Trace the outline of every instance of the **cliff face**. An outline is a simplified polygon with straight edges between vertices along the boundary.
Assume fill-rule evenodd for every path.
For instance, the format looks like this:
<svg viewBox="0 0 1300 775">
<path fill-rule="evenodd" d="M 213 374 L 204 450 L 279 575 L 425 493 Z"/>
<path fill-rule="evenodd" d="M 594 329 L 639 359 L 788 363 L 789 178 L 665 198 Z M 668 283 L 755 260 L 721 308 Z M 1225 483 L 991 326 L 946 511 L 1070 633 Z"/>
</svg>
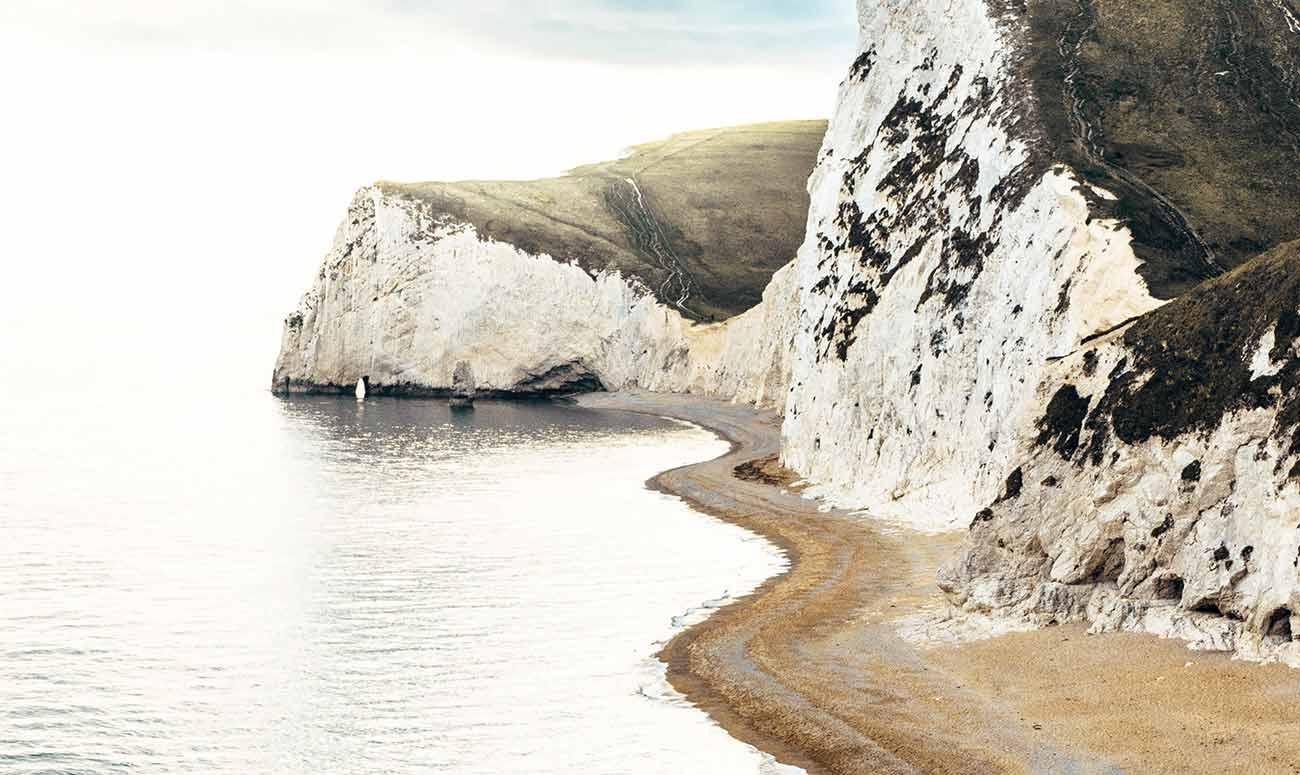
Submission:
<svg viewBox="0 0 1300 775">
<path fill-rule="evenodd" d="M 824 152 L 812 180 L 809 232 L 797 260 L 800 314 L 784 437 L 783 462 L 821 485 L 813 491 L 876 514 L 932 529 L 960 525 L 999 496 L 1060 377 L 1053 363 L 1079 350 L 1088 341 L 1300 232 L 1297 65 L 1300 55 L 1293 8 L 1284 1 L 1222 2 L 1099 0 L 913 2 L 861 1 L 862 48 L 843 86 Z"/>
<path fill-rule="evenodd" d="M 1019 62 L 1011 71 L 1028 94 L 1017 131 L 1039 157 L 1055 159 L 1085 184 L 1091 218 L 1121 221 L 1145 289 L 1155 298 L 1176 300 L 1111 332 L 1107 327 L 1041 360 L 1036 373 L 1005 371 L 1023 390 L 1013 441 L 990 449 L 1004 479 L 986 481 L 975 499 L 968 540 L 940 579 L 954 601 L 970 610 L 1024 617 L 1041 624 L 1083 618 L 1099 629 L 1140 629 L 1189 639 L 1200 645 L 1300 663 L 1300 648 L 1292 641 L 1297 607 L 1297 427 L 1300 423 L 1295 380 L 1298 246 L 1283 242 L 1300 234 L 1298 180 L 1300 25 L 1289 2 L 1139 3 L 1097 0 L 1077 3 L 1031 3 L 999 16 L 1002 29 L 1021 29 Z M 1070 305 L 1105 303 L 1094 295 L 1071 296 Z"/>
<path fill-rule="evenodd" d="M 863 48 L 846 82 L 811 189 L 810 232 L 798 256 L 799 318 L 782 458 L 835 501 L 926 528 L 971 524 L 969 539 L 941 578 L 955 602 L 971 610 L 1053 621 L 1088 618 L 1099 628 L 1137 628 L 1192 638 L 1203 645 L 1300 660 L 1292 634 L 1300 604 L 1296 519 L 1300 412 L 1295 382 L 1298 251 L 1293 243 L 1260 253 L 1300 234 L 1297 73 L 1300 27 L 1290 4 L 1157 2 L 885 2 L 862 3 Z"/>
<path fill-rule="evenodd" d="M 1086 336 L 1158 306 L 1140 277 L 1129 230 L 1118 221 L 1094 217 L 1088 201 L 1110 195 L 1087 187 L 1072 170 L 1046 161 L 1027 85 L 1018 72 L 1013 26 L 993 16 L 982 0 L 946 4 L 902 2 L 862 3 L 864 49 L 843 86 L 824 156 L 813 178 L 809 235 L 799 254 L 800 324 L 785 431 L 784 460 L 838 501 L 919 525 L 941 528 L 968 517 L 1005 479 L 1019 432 L 1036 408 L 1035 388 L 1048 378 L 1047 359 L 1070 353 Z"/>
<path fill-rule="evenodd" d="M 278 392 L 338 392 L 367 376 L 373 394 L 444 395 L 458 361 L 471 363 L 481 394 L 520 396 L 635 387 L 701 393 L 777 406 L 785 403 L 795 298 L 790 261 L 802 236 L 807 207 L 805 183 L 824 133 L 824 121 L 765 124 L 688 133 L 638 147 L 624 159 L 581 168 L 560 179 L 520 182 L 378 184 L 357 193 L 311 290 L 287 320 L 271 387 Z"/>
<path fill-rule="evenodd" d="M 943 572 L 943 585 L 966 608 L 1028 617 L 1039 622 L 1087 618 L 1099 629 L 1136 628 L 1189 638 L 1207 647 L 1235 649 L 1300 661 L 1300 643 L 1291 642 L 1300 606 L 1300 509 L 1300 243 L 1290 243 L 1196 290 L 1054 366 L 1056 389 L 1041 396 L 1046 407 L 1018 454 L 1019 463 L 998 500 L 976 516 L 962 554 Z"/>
<path fill-rule="evenodd" d="M 779 270 L 756 308 L 723 324 L 696 324 L 659 300 L 642 281 L 611 271 L 592 271 L 547 255 L 533 255 L 506 243 L 482 237 L 473 226 L 435 209 L 428 201 L 374 186 L 357 193 L 315 283 L 286 323 L 272 384 L 277 392 L 346 392 L 365 376 L 374 395 L 444 395 L 449 391 L 457 362 L 471 363 L 480 395 L 539 395 L 627 387 L 708 394 L 780 406 L 786 393 L 785 343 L 794 317 L 793 272 Z"/>
</svg>

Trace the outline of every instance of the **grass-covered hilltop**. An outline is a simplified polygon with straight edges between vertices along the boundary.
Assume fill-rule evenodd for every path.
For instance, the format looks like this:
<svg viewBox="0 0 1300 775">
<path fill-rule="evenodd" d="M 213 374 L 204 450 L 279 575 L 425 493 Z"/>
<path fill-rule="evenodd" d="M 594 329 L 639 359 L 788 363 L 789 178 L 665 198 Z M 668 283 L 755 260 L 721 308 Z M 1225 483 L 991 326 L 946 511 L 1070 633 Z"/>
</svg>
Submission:
<svg viewBox="0 0 1300 775">
<path fill-rule="evenodd" d="M 774 272 L 792 259 L 803 237 L 809 202 L 805 187 L 826 130 L 825 120 L 768 123 L 680 133 L 667 139 L 636 146 L 626 158 L 579 167 L 563 177 L 531 181 L 483 181 L 379 184 L 385 193 L 419 199 L 434 211 L 473 225 L 481 236 L 510 244 L 534 255 L 548 254 L 560 260 L 575 261 L 589 271 L 614 270 L 643 281 L 663 301 L 695 320 L 725 320 L 757 304 Z"/>
<path fill-rule="evenodd" d="M 1122 219 L 1133 233 L 1136 253 L 1146 262 L 1140 271 L 1156 297 L 1166 300 L 1275 246 L 1300 236 L 1300 14 L 1288 0 L 1029 0 L 1027 12 L 1010 10 L 1027 25 L 1020 54 L 1038 109 L 1044 162 L 1065 162 L 1119 199 L 1095 202 L 1097 207 Z"/>
</svg>

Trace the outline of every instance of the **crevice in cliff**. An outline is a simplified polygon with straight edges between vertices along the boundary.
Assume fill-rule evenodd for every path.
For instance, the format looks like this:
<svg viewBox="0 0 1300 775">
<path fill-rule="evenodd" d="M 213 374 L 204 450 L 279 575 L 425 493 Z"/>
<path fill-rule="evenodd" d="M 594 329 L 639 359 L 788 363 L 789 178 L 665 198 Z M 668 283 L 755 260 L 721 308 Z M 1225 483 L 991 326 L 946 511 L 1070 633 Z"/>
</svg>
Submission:
<svg viewBox="0 0 1300 775">
<path fill-rule="evenodd" d="M 1116 583 L 1124 571 L 1126 546 L 1124 539 L 1116 538 L 1111 541 L 1093 567 L 1087 574 L 1087 581 L 1091 583 Z"/>
<path fill-rule="evenodd" d="M 1265 624 L 1264 631 L 1265 637 L 1280 642 L 1288 642 L 1293 640 L 1292 626 L 1291 621 L 1292 613 L 1290 609 L 1285 607 L 1279 607 L 1270 614 Z"/>
<path fill-rule="evenodd" d="M 1184 593 L 1185 585 L 1184 579 L 1178 576 L 1166 576 L 1155 579 L 1153 586 L 1153 593 L 1156 600 L 1175 601 L 1181 601 Z"/>
<path fill-rule="evenodd" d="M 1036 442 L 1039 446 L 1050 445 L 1064 459 L 1071 459 L 1078 448 L 1081 434 L 1090 403 L 1090 397 L 1080 395 L 1075 385 L 1067 384 L 1059 388 L 1050 401 L 1044 415 L 1036 424 L 1039 432 Z"/>
</svg>

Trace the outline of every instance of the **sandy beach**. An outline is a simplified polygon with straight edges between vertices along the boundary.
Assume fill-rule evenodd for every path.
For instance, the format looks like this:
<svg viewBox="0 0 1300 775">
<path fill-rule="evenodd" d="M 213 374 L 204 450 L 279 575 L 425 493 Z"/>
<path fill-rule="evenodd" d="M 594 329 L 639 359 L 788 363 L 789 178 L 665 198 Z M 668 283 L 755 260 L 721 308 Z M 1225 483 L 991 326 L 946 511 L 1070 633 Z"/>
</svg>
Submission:
<svg viewBox="0 0 1300 775">
<path fill-rule="evenodd" d="M 1233 661 L 1224 655 L 1188 651 L 1182 643 L 1129 634 L 1092 636 L 1074 624 L 956 645 L 899 635 L 923 612 L 942 612 L 945 603 L 934 582 L 936 567 L 955 549 L 961 534 L 926 535 L 844 512 L 822 510 L 790 489 L 794 478 L 777 465 L 780 418 L 746 407 L 688 396 L 621 393 L 583 396 L 582 406 L 671 416 L 706 427 L 733 443 L 727 456 L 659 474 L 648 485 L 679 496 L 699 510 L 763 535 L 787 553 L 790 570 L 673 639 L 662 652 L 672 684 L 735 736 L 813 773 L 1300 773 L 1300 704 L 1300 670 Z"/>
</svg>

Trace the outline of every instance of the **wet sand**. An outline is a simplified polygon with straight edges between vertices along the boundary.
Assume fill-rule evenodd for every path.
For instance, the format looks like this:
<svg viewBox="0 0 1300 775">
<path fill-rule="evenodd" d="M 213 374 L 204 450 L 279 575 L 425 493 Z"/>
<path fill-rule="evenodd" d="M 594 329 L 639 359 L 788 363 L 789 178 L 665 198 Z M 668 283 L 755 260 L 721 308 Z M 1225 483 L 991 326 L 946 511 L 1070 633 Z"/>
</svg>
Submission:
<svg viewBox="0 0 1300 775">
<path fill-rule="evenodd" d="M 623 393 L 583 396 L 582 405 L 670 416 L 705 426 L 731 441 L 733 449 L 722 458 L 661 473 L 649 485 L 679 496 L 700 510 L 766 536 L 789 555 L 790 570 L 673 639 L 662 652 L 672 684 L 737 737 L 813 773 L 1300 773 L 1300 671 L 1231 661 L 1224 656 L 1191 652 L 1178 643 L 1132 634 L 1089 636 L 1079 627 L 1062 627 L 955 646 L 916 645 L 897 634 L 903 618 L 944 604 L 933 582 L 935 569 L 957 546 L 961 535 L 929 536 L 835 511 L 825 512 L 789 489 L 792 479 L 771 460 L 779 447 L 779 419 L 770 413 L 689 396 Z"/>
</svg>

